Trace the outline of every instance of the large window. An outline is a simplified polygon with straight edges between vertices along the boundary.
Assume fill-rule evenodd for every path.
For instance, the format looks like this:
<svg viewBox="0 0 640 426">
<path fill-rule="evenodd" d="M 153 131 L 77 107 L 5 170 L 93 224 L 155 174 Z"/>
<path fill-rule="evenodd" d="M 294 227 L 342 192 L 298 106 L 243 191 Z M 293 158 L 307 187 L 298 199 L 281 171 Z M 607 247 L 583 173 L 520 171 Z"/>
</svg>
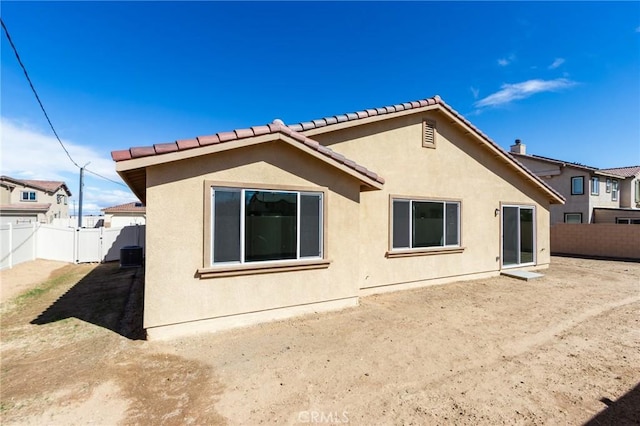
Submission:
<svg viewBox="0 0 640 426">
<path fill-rule="evenodd" d="M 36 191 L 22 191 L 21 194 L 21 201 L 37 201 Z"/>
<path fill-rule="evenodd" d="M 445 201 L 428 201 L 404 199 L 394 199 L 392 203 L 392 249 L 409 249 L 435 247 L 460 246 L 460 203 Z"/>
<path fill-rule="evenodd" d="M 307 192 L 214 187 L 212 191 L 212 264 L 225 264 L 317 258 L 323 258 L 323 192 Z"/>
<path fill-rule="evenodd" d="M 584 177 L 582 176 L 571 177 L 571 195 L 583 195 L 584 193 Z"/>
</svg>

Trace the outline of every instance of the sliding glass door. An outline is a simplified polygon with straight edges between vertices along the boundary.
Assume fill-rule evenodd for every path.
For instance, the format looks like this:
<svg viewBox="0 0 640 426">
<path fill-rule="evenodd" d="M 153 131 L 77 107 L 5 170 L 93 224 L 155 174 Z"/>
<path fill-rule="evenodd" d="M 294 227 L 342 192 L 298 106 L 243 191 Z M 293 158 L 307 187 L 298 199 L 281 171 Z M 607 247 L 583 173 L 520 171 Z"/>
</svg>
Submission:
<svg viewBox="0 0 640 426">
<path fill-rule="evenodd" d="M 535 220 L 534 207 L 530 206 L 512 206 L 506 205 L 502 207 L 502 265 L 506 267 L 513 266 L 535 264 Z"/>
</svg>

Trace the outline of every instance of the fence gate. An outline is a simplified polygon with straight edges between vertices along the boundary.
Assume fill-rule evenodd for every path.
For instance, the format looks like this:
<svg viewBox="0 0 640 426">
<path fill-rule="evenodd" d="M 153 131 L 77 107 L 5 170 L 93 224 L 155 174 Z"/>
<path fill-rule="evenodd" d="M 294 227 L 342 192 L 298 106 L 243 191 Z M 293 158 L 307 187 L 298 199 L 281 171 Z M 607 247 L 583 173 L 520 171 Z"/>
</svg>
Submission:
<svg viewBox="0 0 640 426">
<path fill-rule="evenodd" d="M 32 225 L 3 225 L 0 229 L 0 269 L 10 268 L 17 264 L 38 258 L 76 263 L 115 261 L 120 259 L 120 249 L 126 246 L 145 246 L 145 225 L 128 226 L 121 228 L 65 228 L 42 224 Z"/>
</svg>

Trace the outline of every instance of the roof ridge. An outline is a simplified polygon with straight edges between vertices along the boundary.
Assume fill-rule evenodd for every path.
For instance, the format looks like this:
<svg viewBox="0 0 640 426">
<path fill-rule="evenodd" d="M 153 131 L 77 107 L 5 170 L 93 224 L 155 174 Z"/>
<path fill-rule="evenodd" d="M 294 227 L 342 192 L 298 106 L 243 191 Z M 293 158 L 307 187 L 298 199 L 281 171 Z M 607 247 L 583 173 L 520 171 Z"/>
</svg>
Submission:
<svg viewBox="0 0 640 426">
<path fill-rule="evenodd" d="M 308 130 L 360 119 L 399 112 L 407 110 L 415 109 L 438 104 L 447 105 L 438 94 L 433 97 L 381 107 L 372 108 L 330 116 L 289 125 L 287 126 L 293 130 L 300 132 Z"/>
</svg>

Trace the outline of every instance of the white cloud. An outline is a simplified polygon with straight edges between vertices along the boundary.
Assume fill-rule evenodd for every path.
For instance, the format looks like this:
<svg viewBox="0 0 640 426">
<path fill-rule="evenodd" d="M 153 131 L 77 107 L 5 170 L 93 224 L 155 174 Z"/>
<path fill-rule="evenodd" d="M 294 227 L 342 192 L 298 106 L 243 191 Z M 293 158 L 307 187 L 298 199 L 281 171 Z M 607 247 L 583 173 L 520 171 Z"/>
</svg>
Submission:
<svg viewBox="0 0 640 426">
<path fill-rule="evenodd" d="M 18 178 L 24 178 L 54 180 L 62 179 L 65 174 L 78 173 L 78 169 L 68 157 L 53 134 L 47 134 L 15 120 L 0 117 L 0 137 L 2 158 L 1 163 L 3 174 Z M 114 180 L 121 181 L 115 170 L 114 164 L 112 160 L 101 155 L 91 148 L 66 140 L 62 140 L 70 155 L 80 167 L 89 162 L 88 169 Z"/>
<path fill-rule="evenodd" d="M 503 105 L 519 99 L 524 99 L 538 93 L 559 91 L 576 85 L 577 83 L 564 78 L 560 78 L 553 80 L 544 80 L 536 79 L 514 84 L 503 84 L 500 90 L 478 101 L 474 105 L 478 108 Z"/>
<path fill-rule="evenodd" d="M 1 174 L 20 179 L 64 180 L 73 195 L 71 200 L 77 200 L 78 196 L 79 170 L 69 159 L 56 138 L 50 133 L 45 133 L 21 122 L 0 116 L 0 166 Z M 99 214 L 102 208 L 137 200 L 127 187 L 107 181 L 89 173 L 85 173 L 85 182 L 83 194 L 83 211 L 87 214 Z M 78 144 L 72 141 L 62 140 L 69 153 L 79 166 L 83 166 L 88 163 L 87 169 L 99 174 L 116 182 L 124 183 L 115 171 L 114 162 L 91 147 Z"/>
<path fill-rule="evenodd" d="M 473 95 L 474 99 L 477 99 L 479 95 L 479 89 L 474 87 L 470 87 L 470 89 Z"/>
<path fill-rule="evenodd" d="M 565 61 L 565 59 L 561 58 L 556 58 L 551 65 L 548 66 L 548 69 L 555 69 L 562 65 Z"/>
<path fill-rule="evenodd" d="M 497 61 L 498 65 L 504 67 L 509 65 L 516 60 L 516 55 L 514 54 L 510 54 L 508 57 L 500 58 Z"/>
</svg>

